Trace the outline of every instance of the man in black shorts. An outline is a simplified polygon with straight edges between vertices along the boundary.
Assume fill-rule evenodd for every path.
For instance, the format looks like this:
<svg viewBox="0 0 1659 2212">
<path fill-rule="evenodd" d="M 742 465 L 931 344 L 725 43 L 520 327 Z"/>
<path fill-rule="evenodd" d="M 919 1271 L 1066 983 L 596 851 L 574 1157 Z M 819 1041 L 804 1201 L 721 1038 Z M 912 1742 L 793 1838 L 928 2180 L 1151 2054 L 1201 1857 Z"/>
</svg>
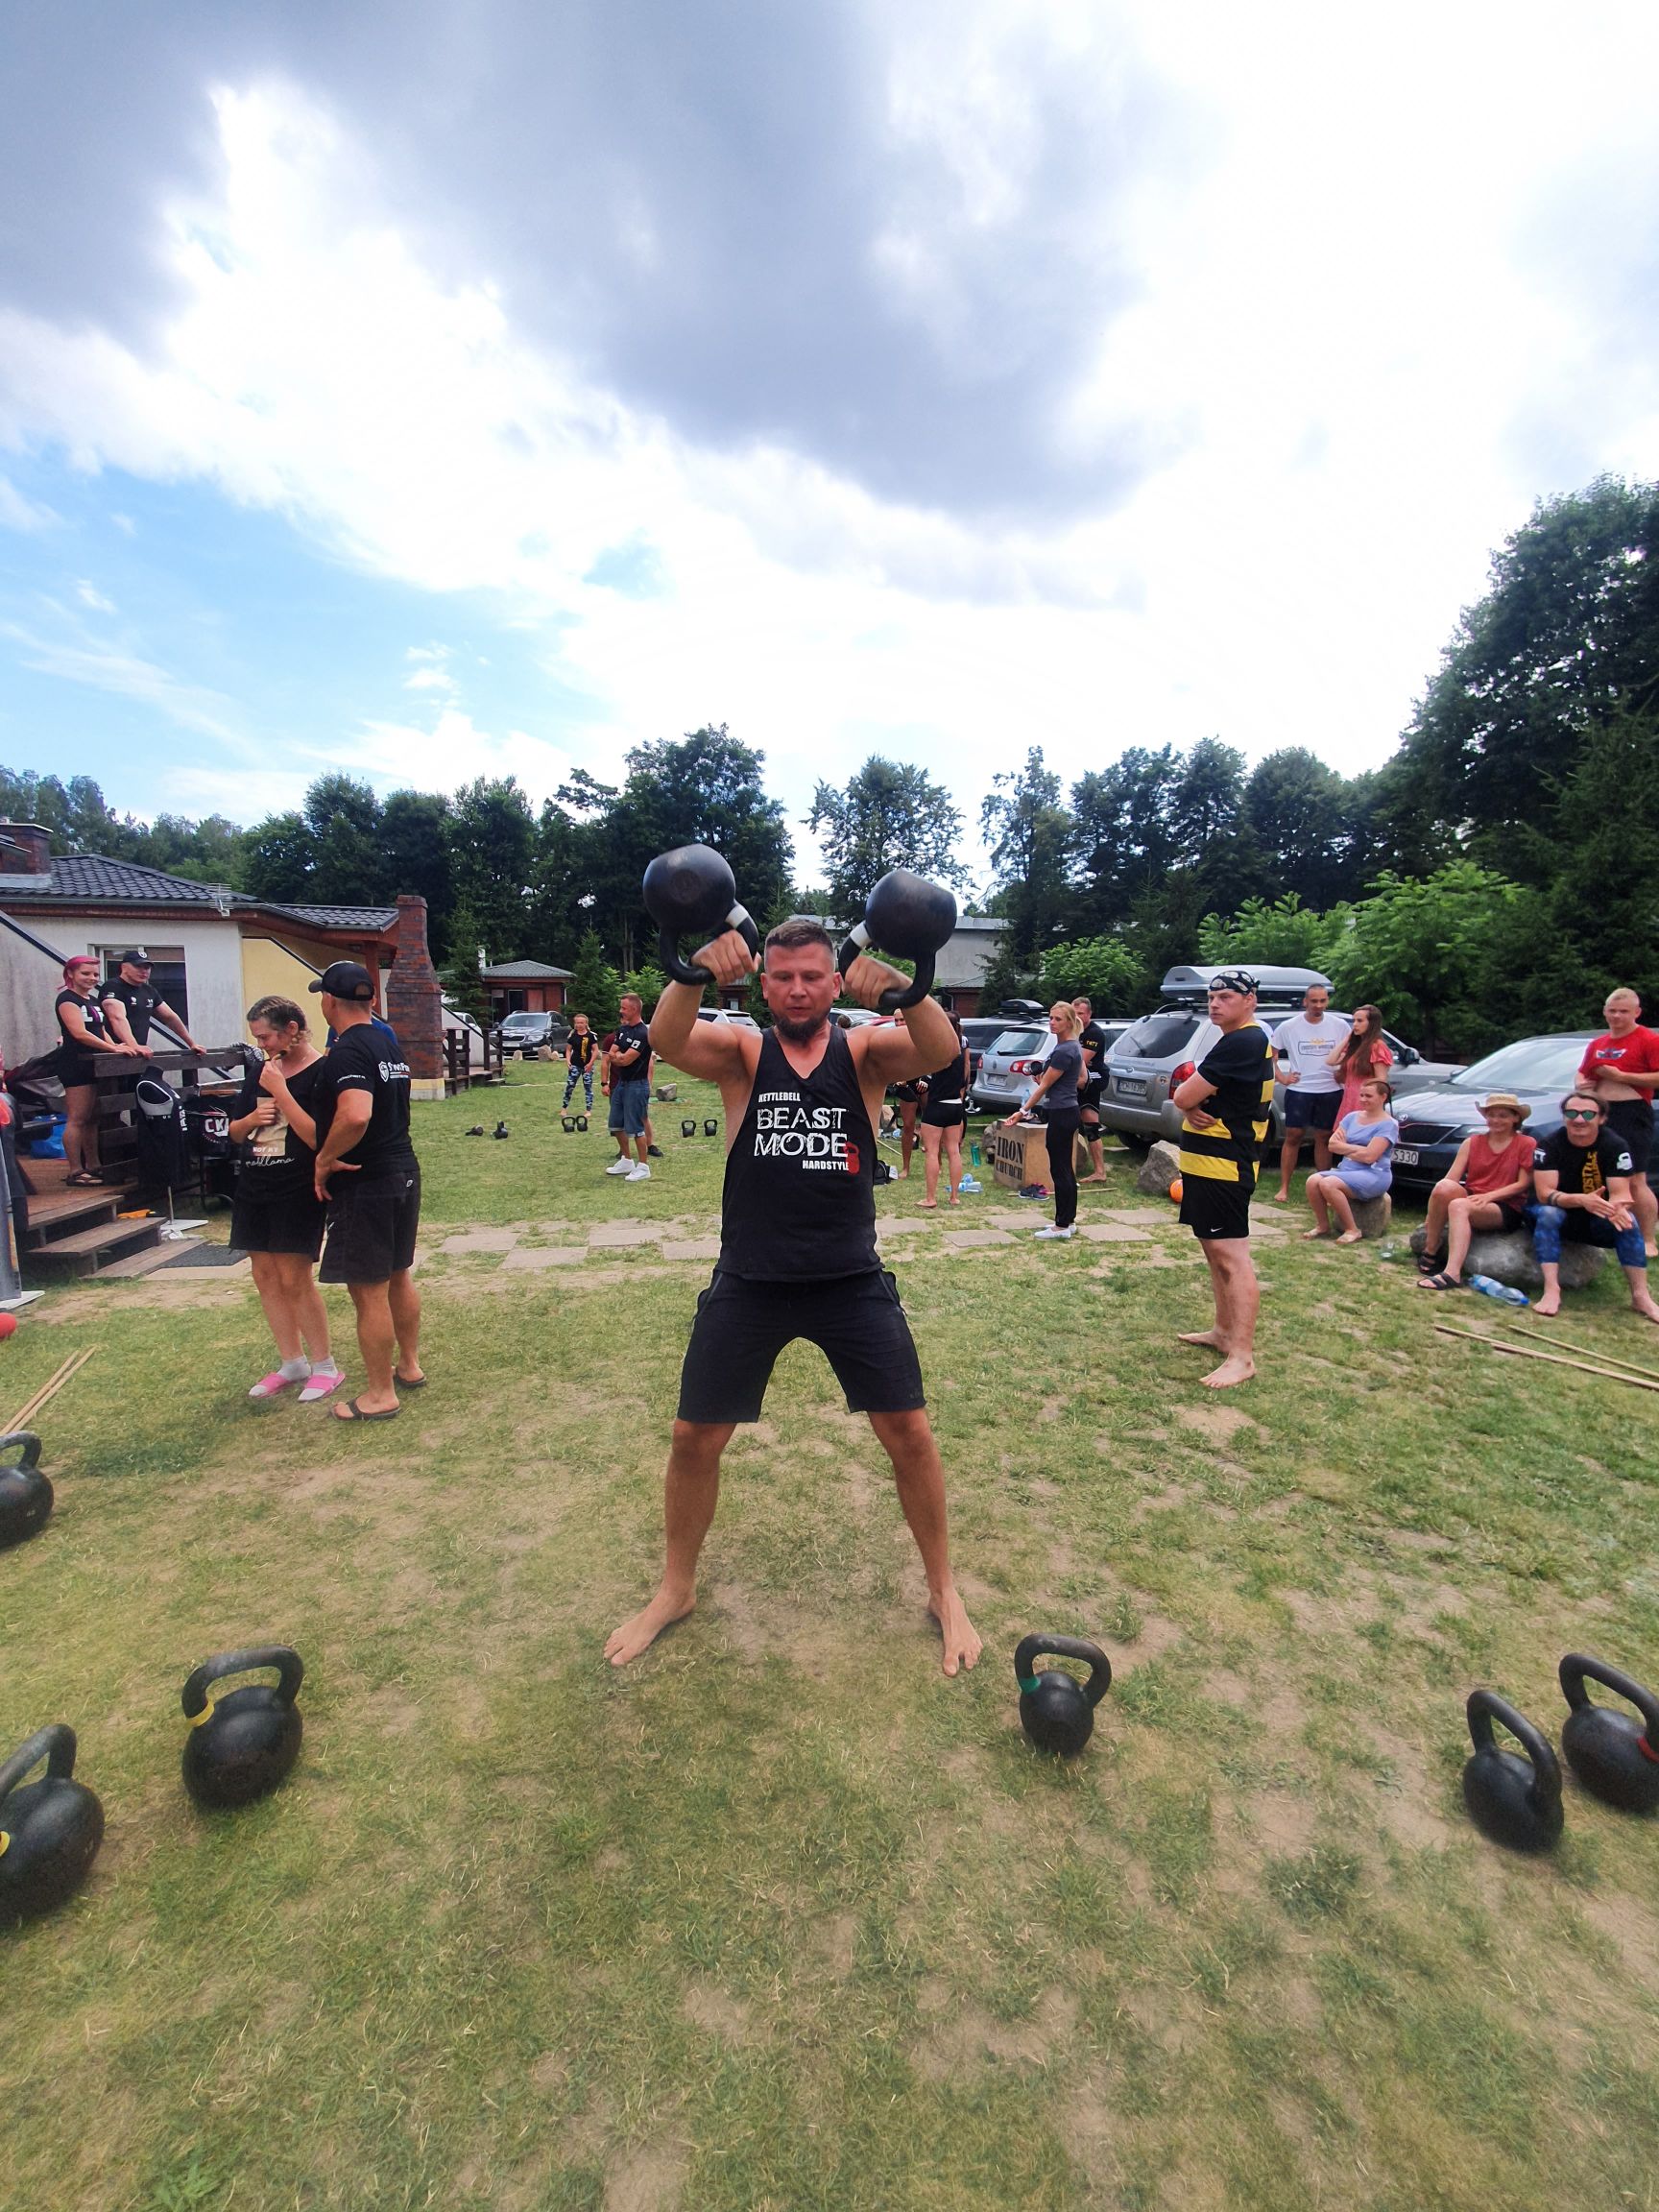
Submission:
<svg viewBox="0 0 1659 2212">
<path fill-rule="evenodd" d="M 310 985 L 334 1039 L 321 1066 L 312 1106 L 319 1139 L 314 1177 L 317 1195 L 329 1205 L 327 1233 L 319 1274 L 320 1283 L 346 1285 L 351 1296 L 367 1382 L 358 1397 L 333 1410 L 340 1420 L 391 1420 L 400 1409 L 395 1383 L 413 1389 L 425 1382 L 418 1356 L 421 1305 L 412 1278 L 420 1207 L 420 1170 L 409 1136 L 410 1076 L 394 1033 L 373 1020 L 375 987 L 368 970 L 354 962 L 336 962 Z"/>
<path fill-rule="evenodd" d="M 652 1047 L 675 1068 L 721 1086 L 728 1137 L 720 1262 L 696 1310 L 665 1479 L 666 1563 L 652 1600 L 610 1636 L 605 1654 L 618 1667 L 639 1655 L 662 1629 L 694 1608 L 696 1561 L 716 1507 L 721 1455 L 736 1423 L 757 1421 L 776 1357 L 801 1336 L 824 1350 L 854 1411 L 864 1411 L 893 1464 L 901 1505 L 921 1554 L 948 1676 L 975 1662 L 981 1647 L 950 1576 L 943 1469 L 926 1410 L 918 1358 L 892 1277 L 882 1271 L 875 1247 L 874 1146 L 882 1096 L 890 1082 L 914 1080 L 959 1049 L 948 1020 L 930 997 L 908 1010 L 905 1022 L 841 1029 L 830 1013 L 843 987 L 830 939 L 818 925 L 798 921 L 775 929 L 766 941 L 761 983 L 775 1026 L 763 1032 L 696 1020 L 700 989 L 670 982 L 658 1004 L 651 1028 Z M 757 964 L 740 935 L 728 930 L 694 956 L 719 984 L 739 983 Z M 882 990 L 905 980 L 881 963 L 860 954 L 845 978 L 846 995 L 874 1009 Z"/>
<path fill-rule="evenodd" d="M 1249 1212 L 1261 1152 L 1267 1135 L 1275 1071 L 1272 1039 L 1255 1021 L 1257 978 L 1244 970 L 1218 972 L 1209 988 L 1209 1015 L 1220 1034 L 1195 1069 L 1171 1094 L 1184 1118 L 1180 1148 L 1181 1219 L 1198 1238 L 1211 1276 L 1215 1316 L 1212 1330 L 1181 1334 L 1181 1340 L 1221 1352 L 1221 1363 L 1202 1379 L 1214 1390 L 1233 1386 L 1255 1376 L 1253 1346 L 1260 1293 L 1248 1248 Z"/>
<path fill-rule="evenodd" d="M 1091 1174 L 1078 1179 L 1082 1183 L 1109 1181 L 1105 1164 L 1102 1129 L 1099 1109 L 1105 1083 L 1106 1038 L 1104 1030 L 1093 1019 L 1092 1004 L 1087 997 L 1079 997 L 1070 1001 L 1082 1023 L 1077 1039 L 1084 1060 L 1084 1079 L 1079 1091 L 1079 1133 L 1088 1146 L 1092 1165 Z"/>
</svg>

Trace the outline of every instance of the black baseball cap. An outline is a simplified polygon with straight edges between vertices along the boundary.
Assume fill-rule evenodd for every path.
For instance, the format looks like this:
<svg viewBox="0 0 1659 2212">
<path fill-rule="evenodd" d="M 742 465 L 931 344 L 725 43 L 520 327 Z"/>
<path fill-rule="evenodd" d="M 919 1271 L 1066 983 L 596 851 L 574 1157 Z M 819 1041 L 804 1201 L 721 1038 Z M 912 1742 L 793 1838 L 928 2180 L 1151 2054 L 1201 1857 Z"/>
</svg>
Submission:
<svg viewBox="0 0 1659 2212">
<path fill-rule="evenodd" d="M 151 956 L 136 949 L 128 949 L 119 954 L 119 965 L 154 966 Z"/>
<path fill-rule="evenodd" d="M 325 993 L 343 1000 L 373 1002 L 376 995 L 375 984 L 368 970 L 359 963 L 344 961 L 331 964 L 307 989 L 312 994 Z"/>
</svg>

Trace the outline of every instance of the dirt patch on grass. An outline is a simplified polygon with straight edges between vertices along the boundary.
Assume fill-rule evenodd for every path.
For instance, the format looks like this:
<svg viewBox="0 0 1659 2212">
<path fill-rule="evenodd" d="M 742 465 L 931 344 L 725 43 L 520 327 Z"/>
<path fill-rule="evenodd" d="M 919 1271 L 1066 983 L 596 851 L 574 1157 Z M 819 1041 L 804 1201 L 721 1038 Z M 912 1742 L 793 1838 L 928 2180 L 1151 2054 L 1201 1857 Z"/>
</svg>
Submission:
<svg viewBox="0 0 1659 2212">
<path fill-rule="evenodd" d="M 685 2147 L 678 2144 L 653 2144 L 637 2149 L 607 2170 L 603 2201 L 604 2212 L 674 2212 L 681 2200 L 688 2159 Z"/>
<path fill-rule="evenodd" d="M 1372 1728 L 1367 1731 L 1368 1748 L 1387 1759 L 1393 1770 L 1392 1780 L 1378 1780 L 1374 1806 L 1385 1828 L 1398 1841 L 1412 1849 L 1442 1847 L 1453 1840 L 1455 1830 L 1436 1809 L 1437 1799 L 1423 1755 L 1415 1746 L 1386 1730 Z"/>
<path fill-rule="evenodd" d="M 1316 1809 L 1310 1801 L 1281 1791 L 1260 1791 L 1250 1793 L 1245 1802 L 1249 1819 L 1263 1846 L 1278 1856 L 1297 1856 L 1310 1844 L 1316 1820 Z"/>
<path fill-rule="evenodd" d="M 1627 1970 L 1649 1992 L 1659 1988 L 1659 1919 L 1652 1911 L 1625 1895 L 1612 1896 L 1590 1894 L 1577 1900 L 1585 1919 L 1616 1946 Z"/>
<path fill-rule="evenodd" d="M 1241 1430 L 1259 1430 L 1259 1425 L 1247 1414 L 1232 1407 L 1208 1405 L 1185 1406 L 1174 1407 L 1174 1418 L 1185 1427 L 1215 1444 L 1228 1444 Z"/>
<path fill-rule="evenodd" d="M 999 2022 L 973 2001 L 964 2001 L 960 1988 L 939 1977 L 926 1977 L 918 1989 L 918 2009 L 926 2025 L 909 2048 L 911 2061 L 922 2078 L 938 2083 L 961 2076 L 989 2058 L 1014 2064 L 1040 2065 L 1045 2059 L 1049 2042 L 1069 2043 L 1075 2034 L 1078 2006 L 1070 1993 L 1058 1988 L 1048 1988 L 1038 2002 L 1031 2021 Z"/>
<path fill-rule="evenodd" d="M 681 2013 L 690 2024 L 727 2042 L 745 2044 L 759 2040 L 759 2032 L 755 2026 L 748 2007 L 716 1984 L 699 1981 L 688 1986 L 682 2001 Z"/>
</svg>

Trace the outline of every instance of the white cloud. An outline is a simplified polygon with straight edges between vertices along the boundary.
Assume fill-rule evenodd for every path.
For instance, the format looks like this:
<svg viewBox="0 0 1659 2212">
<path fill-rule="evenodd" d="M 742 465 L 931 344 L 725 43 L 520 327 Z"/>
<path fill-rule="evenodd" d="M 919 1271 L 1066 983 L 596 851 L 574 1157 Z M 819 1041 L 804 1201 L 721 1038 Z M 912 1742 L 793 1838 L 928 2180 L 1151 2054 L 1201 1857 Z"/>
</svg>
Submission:
<svg viewBox="0 0 1659 2212">
<path fill-rule="evenodd" d="M 81 635 L 43 636 L 20 623 L 0 621 L 0 634 L 13 644 L 23 664 L 35 671 L 148 704 L 178 728 L 238 746 L 248 743 L 233 704 L 221 694 L 180 678 L 137 653 Z"/>
<path fill-rule="evenodd" d="M 60 519 L 50 508 L 28 498 L 5 478 L 0 476 L 0 527 L 19 533 L 31 533 L 45 529 Z"/>
<path fill-rule="evenodd" d="M 1138 165 L 1096 249 L 1133 273 L 1137 303 L 1098 333 L 1089 369 L 1056 413 L 1051 438 L 1082 467 L 1119 449 L 1146 464 L 1122 506 L 1069 523 L 976 521 L 893 504 L 763 437 L 737 450 L 700 446 L 523 335 L 487 270 L 441 280 L 341 130 L 313 99 L 276 82 L 219 94 L 223 198 L 172 212 L 169 241 L 185 300 L 154 361 L 98 332 L 0 312 L 0 440 L 60 443 L 79 467 L 212 481 L 232 500 L 281 511 L 336 555 L 431 593 L 493 593 L 501 618 L 534 637 L 562 693 L 593 701 L 543 737 L 474 725 L 446 647 L 412 648 L 401 682 L 437 718 L 368 722 L 343 757 L 363 774 L 445 788 L 471 773 L 514 773 L 540 797 L 576 762 L 613 772 L 628 745 L 719 718 L 767 753 L 791 811 L 876 747 L 927 763 L 966 805 L 1034 742 L 1069 776 L 1134 742 L 1188 742 L 1213 731 L 1253 754 L 1302 742 L 1350 771 L 1385 756 L 1496 544 L 1544 493 L 1608 468 L 1653 473 L 1659 423 L 1655 356 L 1569 307 L 1547 211 L 1569 187 L 1583 195 L 1607 289 L 1639 248 L 1639 213 L 1655 167 L 1648 114 L 1659 18 L 1521 6 L 1493 20 L 1407 4 L 1386 26 L 1301 4 L 1269 18 L 1221 5 L 1108 10 L 1061 0 L 1039 14 L 930 7 L 895 33 L 885 99 L 895 138 L 927 146 L 955 178 L 955 225 L 1017 224 L 1046 150 L 1021 94 L 1021 55 L 1041 43 L 1096 88 L 1103 132 L 1126 127 L 1116 104 L 1124 23 L 1186 116 L 1183 156 Z M 900 206 L 867 246 L 902 311 L 950 349 L 964 320 L 942 242 L 915 208 Z M 55 671 L 197 713 L 201 731 L 242 721 L 157 668 L 86 648 L 59 652 Z M 1551 480 L 1516 426 L 1560 421 L 1570 394 L 1575 478 Z M 584 581 L 604 553 L 637 541 L 655 563 L 648 597 Z M 642 208 L 626 227 L 634 262 L 650 267 L 663 246 Z"/>
<path fill-rule="evenodd" d="M 97 589 L 89 580 L 80 579 L 74 585 L 76 595 L 81 604 L 98 613 L 112 614 L 116 612 L 114 603 Z"/>
</svg>

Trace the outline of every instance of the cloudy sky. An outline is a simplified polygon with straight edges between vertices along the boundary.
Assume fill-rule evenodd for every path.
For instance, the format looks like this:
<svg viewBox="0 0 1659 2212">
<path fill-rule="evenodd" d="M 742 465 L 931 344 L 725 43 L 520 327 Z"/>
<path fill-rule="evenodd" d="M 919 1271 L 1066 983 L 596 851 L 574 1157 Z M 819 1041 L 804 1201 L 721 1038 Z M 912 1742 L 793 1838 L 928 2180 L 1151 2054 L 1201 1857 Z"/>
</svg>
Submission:
<svg viewBox="0 0 1659 2212">
<path fill-rule="evenodd" d="M 1069 778 L 1136 743 L 1306 744 L 1349 772 L 1385 757 L 1495 547 L 1543 497 L 1611 471 L 1659 474 L 1659 12 L 1645 4 L 1240 8 L 1235 0 L 65 0 L 7 12 L 0 170 L 0 761 L 97 776 L 117 806 L 255 818 L 337 762 L 389 789 L 514 772 L 538 801 L 576 763 L 608 777 L 630 745 L 717 720 L 758 748 L 792 815 L 874 751 L 925 764 L 968 806 L 1034 741 Z"/>
</svg>

